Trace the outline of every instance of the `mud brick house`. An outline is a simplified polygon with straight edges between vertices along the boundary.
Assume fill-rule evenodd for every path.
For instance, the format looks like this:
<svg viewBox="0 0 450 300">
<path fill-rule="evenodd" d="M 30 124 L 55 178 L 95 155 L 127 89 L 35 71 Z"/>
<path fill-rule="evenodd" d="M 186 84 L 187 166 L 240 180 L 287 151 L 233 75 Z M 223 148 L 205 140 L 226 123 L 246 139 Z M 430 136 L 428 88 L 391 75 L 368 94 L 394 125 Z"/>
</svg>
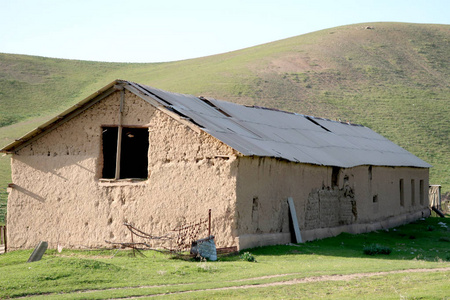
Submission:
<svg viewBox="0 0 450 300">
<path fill-rule="evenodd" d="M 254 106 L 250 107 L 217 100 L 172 93 L 128 81 L 116 80 L 28 134 L 3 148 L 1 152 L 11 154 L 12 180 L 9 190 L 7 221 L 10 249 L 32 248 L 41 240 L 48 241 L 50 248 L 60 244 L 66 247 L 105 247 L 105 240 L 122 241 L 130 239 L 123 222 L 129 222 L 147 232 L 163 233 L 179 225 L 205 215 L 212 208 L 212 229 L 218 247 L 236 246 L 240 249 L 256 246 L 291 242 L 291 235 L 288 197 L 292 197 L 303 241 L 336 235 L 343 231 L 357 233 L 396 226 L 428 215 L 428 185 L 430 165 L 366 127 Z"/>
</svg>

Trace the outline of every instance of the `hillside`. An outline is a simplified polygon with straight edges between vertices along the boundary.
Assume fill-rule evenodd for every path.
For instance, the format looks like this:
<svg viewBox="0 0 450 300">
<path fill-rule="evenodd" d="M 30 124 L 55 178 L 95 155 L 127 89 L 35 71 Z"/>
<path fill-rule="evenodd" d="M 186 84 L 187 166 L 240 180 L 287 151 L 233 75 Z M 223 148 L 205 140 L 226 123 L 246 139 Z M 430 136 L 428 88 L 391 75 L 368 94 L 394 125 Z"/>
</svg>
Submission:
<svg viewBox="0 0 450 300">
<path fill-rule="evenodd" d="M 371 23 L 337 27 L 228 53 L 188 60 L 164 63 L 144 64 L 105 63 L 57 59 L 0 53 L 0 146 L 25 133 L 58 112 L 77 102 L 113 80 L 119 78 L 146 84 L 169 91 L 213 97 L 238 103 L 264 106 L 333 119 L 349 120 L 369 127 L 433 165 L 430 183 L 443 185 L 443 192 L 450 191 L 450 67 L 450 25 L 437 25 L 394 23 Z M 5 188 L 9 180 L 9 157 L 0 157 L 0 197 L 5 197 Z"/>
</svg>

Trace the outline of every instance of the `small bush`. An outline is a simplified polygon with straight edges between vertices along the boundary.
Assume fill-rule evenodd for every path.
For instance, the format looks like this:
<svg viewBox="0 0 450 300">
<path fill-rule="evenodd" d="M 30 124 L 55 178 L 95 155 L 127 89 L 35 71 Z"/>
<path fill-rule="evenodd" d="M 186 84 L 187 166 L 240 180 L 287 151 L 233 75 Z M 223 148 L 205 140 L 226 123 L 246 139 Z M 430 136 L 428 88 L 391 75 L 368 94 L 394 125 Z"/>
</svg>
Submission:
<svg viewBox="0 0 450 300">
<path fill-rule="evenodd" d="M 256 262 L 256 260 L 254 256 L 249 252 L 244 252 L 246 253 L 243 253 L 240 257 L 242 260 L 250 262 Z"/>
<path fill-rule="evenodd" d="M 372 255 L 381 254 L 388 255 L 393 251 L 389 247 L 377 244 L 371 244 L 371 245 L 364 247 L 363 252 L 367 255 Z"/>
<path fill-rule="evenodd" d="M 434 231 L 435 229 L 435 227 L 431 225 L 428 225 L 427 227 L 427 231 Z"/>
</svg>

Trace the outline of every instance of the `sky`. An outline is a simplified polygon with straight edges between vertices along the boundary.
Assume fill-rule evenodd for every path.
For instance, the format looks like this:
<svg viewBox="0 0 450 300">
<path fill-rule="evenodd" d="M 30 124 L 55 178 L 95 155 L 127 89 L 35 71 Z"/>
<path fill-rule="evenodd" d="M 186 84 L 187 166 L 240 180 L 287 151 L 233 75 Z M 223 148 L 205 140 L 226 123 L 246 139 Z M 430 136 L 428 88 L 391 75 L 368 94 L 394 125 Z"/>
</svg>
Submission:
<svg viewBox="0 0 450 300">
<path fill-rule="evenodd" d="M 0 0 L 0 52 L 72 59 L 115 62 L 166 62 L 200 57 L 228 52 L 332 27 L 357 23 L 396 22 L 450 24 L 450 0 L 444 0 L 271 0 L 224 0 L 220 1 L 210 0 L 120 0 Z"/>
</svg>

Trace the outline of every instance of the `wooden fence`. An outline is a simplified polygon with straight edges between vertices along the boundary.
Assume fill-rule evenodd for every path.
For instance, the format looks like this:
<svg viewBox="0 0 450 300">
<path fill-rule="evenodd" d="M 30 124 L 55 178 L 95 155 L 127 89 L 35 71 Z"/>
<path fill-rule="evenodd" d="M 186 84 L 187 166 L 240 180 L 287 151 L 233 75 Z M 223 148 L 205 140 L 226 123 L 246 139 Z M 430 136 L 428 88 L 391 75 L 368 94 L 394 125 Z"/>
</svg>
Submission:
<svg viewBox="0 0 450 300">
<path fill-rule="evenodd" d="M 7 250 L 7 237 L 6 226 L 0 226 L 0 254 L 6 252 Z"/>
</svg>

